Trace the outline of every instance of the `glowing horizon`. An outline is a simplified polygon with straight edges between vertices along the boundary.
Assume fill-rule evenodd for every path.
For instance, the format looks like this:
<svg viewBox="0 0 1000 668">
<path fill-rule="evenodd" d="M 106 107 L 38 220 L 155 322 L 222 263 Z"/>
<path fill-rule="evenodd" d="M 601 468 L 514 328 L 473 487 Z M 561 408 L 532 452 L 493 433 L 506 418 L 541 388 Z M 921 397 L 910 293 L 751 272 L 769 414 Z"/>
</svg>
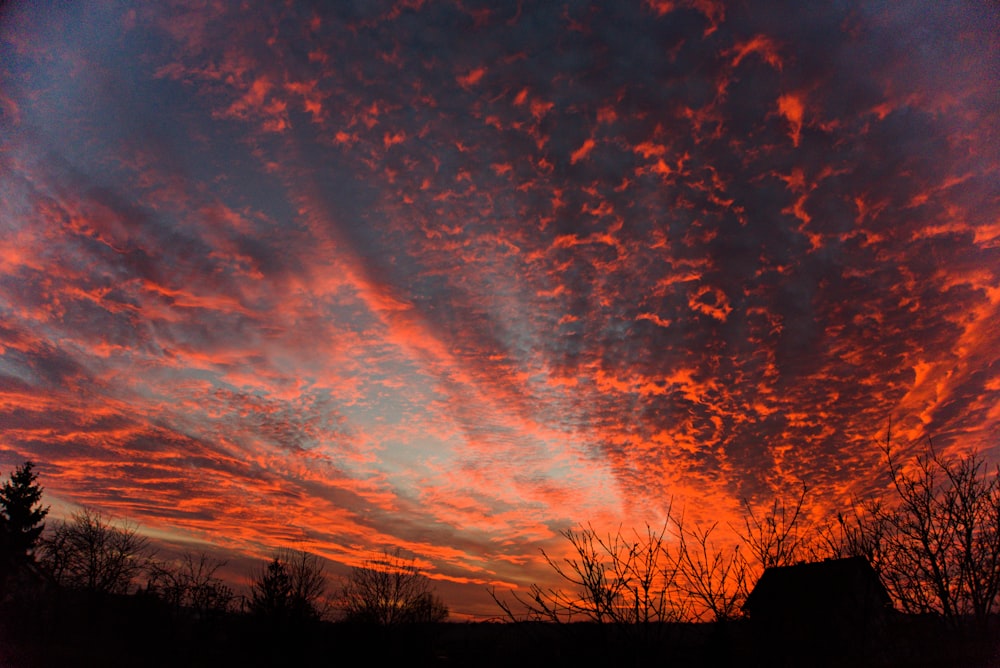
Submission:
<svg viewBox="0 0 1000 668">
<path fill-rule="evenodd" d="M 740 8 L 715 0 L 548 4 L 337 3 L 334 9 L 297 2 L 245 10 L 179 1 L 147 6 L 107 2 L 68 7 L 11 1 L 0 12 L 0 470 L 35 459 L 50 502 L 63 510 L 79 504 L 135 520 L 155 535 L 208 543 L 240 559 L 293 543 L 345 566 L 386 545 L 415 553 L 455 610 L 485 611 L 485 584 L 513 585 L 541 577 L 538 549 L 558 543 L 558 531 L 583 521 L 608 526 L 660 523 L 672 498 L 694 519 L 733 519 L 742 499 L 761 500 L 808 483 L 813 519 L 883 486 L 875 441 L 891 421 L 902 445 L 931 436 L 942 450 L 977 450 L 1000 462 L 1000 229 L 997 10 L 987 6 L 924 2 L 903 6 Z"/>
</svg>

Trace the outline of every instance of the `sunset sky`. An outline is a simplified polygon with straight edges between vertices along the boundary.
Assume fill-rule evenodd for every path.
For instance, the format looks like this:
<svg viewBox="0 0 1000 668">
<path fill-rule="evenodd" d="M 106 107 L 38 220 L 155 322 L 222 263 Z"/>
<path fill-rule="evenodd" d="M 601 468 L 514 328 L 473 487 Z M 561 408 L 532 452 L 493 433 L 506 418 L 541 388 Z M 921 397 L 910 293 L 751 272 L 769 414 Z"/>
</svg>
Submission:
<svg viewBox="0 0 1000 668">
<path fill-rule="evenodd" d="M 735 521 L 742 498 L 758 504 L 806 483 L 814 521 L 883 486 L 876 441 L 891 421 L 900 448 L 931 435 L 943 451 L 977 450 L 1000 463 L 1000 10 L 990 2 L 722 2 L 714 0 L 571 2 L 224 2 L 43 2 L 7 2 L 0 11 L 0 473 L 32 458 L 56 520 L 83 504 L 137 522 L 156 539 L 247 560 L 288 544 L 328 557 L 334 573 L 386 546 L 415 553 L 458 614 L 491 614 L 486 585 L 511 588 L 546 576 L 538 550 L 559 544 L 558 531 L 583 521 L 606 527 L 662 523 L 669 501 L 696 520 Z"/>
</svg>

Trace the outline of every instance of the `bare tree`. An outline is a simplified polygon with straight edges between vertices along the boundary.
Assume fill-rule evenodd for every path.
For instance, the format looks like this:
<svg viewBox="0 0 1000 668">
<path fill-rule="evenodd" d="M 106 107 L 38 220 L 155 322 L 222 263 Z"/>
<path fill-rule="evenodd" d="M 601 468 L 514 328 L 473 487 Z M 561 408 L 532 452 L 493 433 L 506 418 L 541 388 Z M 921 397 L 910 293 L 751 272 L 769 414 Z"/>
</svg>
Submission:
<svg viewBox="0 0 1000 668">
<path fill-rule="evenodd" d="M 297 620 L 320 619 L 328 612 L 329 604 L 326 596 L 327 582 L 325 567 L 318 556 L 301 550 L 283 549 L 278 551 L 266 565 L 251 575 L 251 597 L 249 605 L 251 612 L 265 617 L 284 618 Z"/>
<path fill-rule="evenodd" d="M 748 593 L 749 566 L 739 544 L 729 547 L 721 547 L 710 539 L 718 526 L 716 522 L 706 528 L 697 526 L 690 530 L 684 528 L 682 522 L 678 522 L 677 530 L 679 573 L 679 588 L 691 603 L 691 616 L 700 620 L 707 612 L 717 621 L 726 621 L 739 616 Z"/>
<path fill-rule="evenodd" d="M 790 503 L 779 497 L 775 498 L 770 507 L 763 512 L 755 512 L 748 500 L 744 500 L 745 513 L 743 530 L 736 529 L 751 555 L 763 569 L 793 564 L 798 557 L 803 546 L 803 539 L 799 524 L 802 509 L 808 489 L 803 483 L 801 492 L 797 498 Z"/>
<path fill-rule="evenodd" d="M 341 592 L 341 607 L 345 620 L 391 626 L 403 623 L 444 621 L 448 615 L 448 609 L 432 591 L 429 579 L 421 573 L 413 558 L 405 558 L 398 549 L 393 551 L 386 551 L 365 561 L 362 566 L 353 568 Z"/>
<path fill-rule="evenodd" d="M 41 561 L 57 582 L 66 586 L 101 593 L 128 593 L 134 580 L 148 565 L 152 555 L 146 538 L 138 533 L 136 525 L 123 522 L 116 524 L 104 518 L 100 512 L 85 508 L 68 520 L 57 524 L 49 536 L 43 538 L 40 544 Z"/>
<path fill-rule="evenodd" d="M 888 551 L 889 536 L 893 529 L 892 524 L 889 520 L 893 512 L 885 508 L 881 499 L 870 499 L 863 501 L 854 500 L 850 513 L 838 512 L 835 525 L 821 529 L 813 556 L 817 558 L 822 557 L 842 558 L 849 557 L 864 557 L 880 576 L 894 568 L 894 555 Z"/>
<path fill-rule="evenodd" d="M 324 617 L 329 611 L 330 603 L 327 594 L 327 576 L 325 567 L 319 556 L 302 550 L 285 549 L 280 551 L 278 556 L 285 564 L 290 581 L 293 606 L 300 610 L 297 614 L 310 618 L 318 619 Z"/>
<path fill-rule="evenodd" d="M 184 608 L 192 610 L 202 615 L 225 612 L 231 609 L 235 598 L 233 590 L 216 576 L 217 571 L 224 566 L 227 562 L 214 559 L 203 553 L 196 555 L 186 552 L 180 559 L 172 563 L 154 562 L 149 569 L 149 579 L 147 583 L 147 592 L 154 594 L 179 609 Z"/>
<path fill-rule="evenodd" d="M 916 456 L 906 467 L 893 455 L 888 434 L 883 449 L 897 500 L 895 508 L 876 512 L 874 520 L 887 528 L 881 538 L 885 551 L 892 555 L 891 563 L 881 566 L 883 581 L 904 610 L 915 612 L 934 612 L 954 623 L 970 616 L 985 627 L 987 617 L 997 609 L 1000 592 L 1000 467 L 990 471 L 980 455 L 972 453 L 956 458 L 946 458 L 939 455 L 929 440 L 926 452 Z"/>
<path fill-rule="evenodd" d="M 581 620 L 626 625 L 708 617 L 720 622 L 740 616 L 754 569 L 792 564 L 802 551 L 804 540 L 799 525 L 807 489 L 803 484 L 801 493 L 790 502 L 778 497 L 764 511 L 757 510 L 746 500 L 743 528 L 733 528 L 744 545 L 721 545 L 712 540 L 719 524 L 689 529 L 668 510 L 668 519 L 658 531 L 647 525 L 644 535 L 638 532 L 600 535 L 589 525 L 561 532 L 572 547 L 571 556 L 559 560 L 542 551 L 545 560 L 566 586 L 554 587 L 531 586 L 527 595 L 511 594 L 511 601 L 499 597 L 494 589 L 489 592 L 509 620 L 531 619 L 557 622 Z M 673 523 L 673 546 L 667 539 L 667 530 Z"/>
<path fill-rule="evenodd" d="M 836 527 L 826 530 L 824 540 L 832 556 L 863 556 L 869 560 L 896 604 L 906 613 L 935 613 L 956 626 L 971 618 L 985 630 L 989 615 L 1000 610 L 1000 466 L 990 470 L 982 456 L 974 452 L 956 457 L 945 457 L 938 453 L 929 439 L 923 451 L 908 459 L 900 459 L 892 444 L 891 427 L 880 445 L 891 484 L 890 499 L 874 498 L 855 503 L 850 515 L 839 514 Z"/>
<path fill-rule="evenodd" d="M 446 621 L 449 616 L 449 609 L 441 598 L 430 590 L 418 596 L 405 607 L 402 619 L 403 623 L 433 623 Z"/>
<path fill-rule="evenodd" d="M 709 614 L 717 621 L 726 621 L 740 616 L 752 581 L 764 569 L 792 564 L 804 554 L 805 542 L 800 524 L 807 488 L 804 483 L 799 494 L 790 501 L 778 495 L 765 508 L 755 510 L 748 499 L 744 499 L 743 527 L 730 527 L 741 541 L 735 544 L 720 544 L 712 539 L 718 528 L 718 523 L 687 529 L 681 519 L 676 521 L 677 557 L 679 568 L 681 593 L 689 599 L 691 618 L 700 619 Z"/>
<path fill-rule="evenodd" d="M 546 562 L 569 588 L 560 588 L 532 585 L 527 597 L 512 593 L 514 604 L 499 597 L 494 588 L 489 593 L 510 620 L 531 619 L 558 622 L 582 620 L 625 625 L 680 620 L 684 615 L 683 603 L 674 595 L 680 564 L 668 551 L 666 522 L 659 531 L 647 526 L 644 535 L 634 530 L 630 536 L 618 528 L 617 533 L 601 536 L 591 525 L 561 532 L 572 546 L 572 556 L 557 560 L 542 550 Z"/>
</svg>

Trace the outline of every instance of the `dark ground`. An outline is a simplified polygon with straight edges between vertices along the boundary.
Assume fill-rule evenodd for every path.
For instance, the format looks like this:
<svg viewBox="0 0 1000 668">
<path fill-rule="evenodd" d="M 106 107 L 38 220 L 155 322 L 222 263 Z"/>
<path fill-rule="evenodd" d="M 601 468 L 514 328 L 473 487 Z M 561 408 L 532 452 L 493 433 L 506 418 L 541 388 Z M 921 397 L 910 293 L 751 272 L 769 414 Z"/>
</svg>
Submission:
<svg viewBox="0 0 1000 668">
<path fill-rule="evenodd" d="M 7 599 L 0 607 L 0 668 L 159 666 L 217 666 L 356 665 L 361 661 L 370 665 L 522 667 L 585 666 L 762 666 L 831 667 L 835 666 L 940 668 L 960 666 L 1000 668 L 1000 619 L 993 619 L 989 630 L 949 629 L 933 618 L 893 615 L 864 640 L 825 629 L 810 629 L 806 619 L 790 634 L 744 620 L 723 624 L 686 624 L 619 627 L 583 623 L 560 625 L 536 623 L 449 623 L 388 629 L 339 623 L 262 619 L 240 614 L 197 615 L 191 611 L 173 609 L 155 599 L 138 596 L 95 597 L 60 589 L 27 599 Z"/>
</svg>

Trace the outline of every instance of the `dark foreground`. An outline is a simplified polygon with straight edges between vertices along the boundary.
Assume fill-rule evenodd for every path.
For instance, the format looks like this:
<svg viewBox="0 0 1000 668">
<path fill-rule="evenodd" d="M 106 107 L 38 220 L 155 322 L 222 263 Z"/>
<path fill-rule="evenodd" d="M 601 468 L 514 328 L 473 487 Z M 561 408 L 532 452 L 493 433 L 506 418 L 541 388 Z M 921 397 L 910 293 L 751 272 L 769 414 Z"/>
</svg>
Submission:
<svg viewBox="0 0 1000 668">
<path fill-rule="evenodd" d="M 94 598 L 63 590 L 44 600 L 6 602 L 0 606 L 0 667 L 99 666 L 225 666 L 346 665 L 465 666 L 644 666 L 741 666 L 1000 667 L 1000 620 L 993 619 L 989 629 L 948 629 L 935 619 L 895 615 L 862 632 L 812 628 L 800 619 L 795 629 L 768 628 L 747 619 L 723 624 L 686 624 L 619 627 L 591 624 L 550 624 L 450 623 L 385 629 L 338 623 L 264 619 L 236 613 L 205 615 L 164 606 L 161 601 L 134 596 Z"/>
</svg>

